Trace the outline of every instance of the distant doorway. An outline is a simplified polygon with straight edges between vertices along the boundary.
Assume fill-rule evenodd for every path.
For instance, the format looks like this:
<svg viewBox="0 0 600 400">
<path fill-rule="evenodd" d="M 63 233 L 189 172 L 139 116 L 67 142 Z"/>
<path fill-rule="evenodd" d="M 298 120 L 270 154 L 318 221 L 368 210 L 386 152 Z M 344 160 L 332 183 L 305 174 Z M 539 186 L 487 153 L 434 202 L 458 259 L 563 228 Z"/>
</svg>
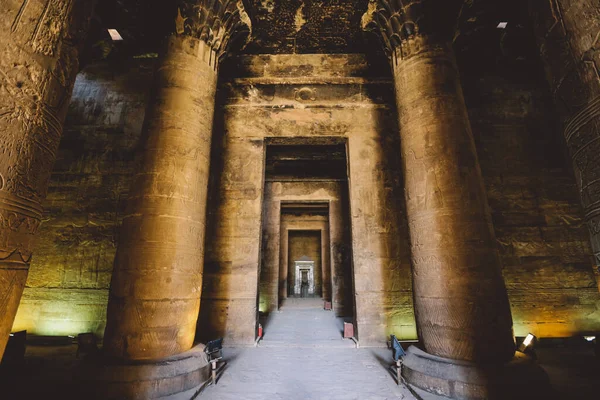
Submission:
<svg viewBox="0 0 600 400">
<path fill-rule="evenodd" d="M 313 297 L 315 293 L 314 272 L 314 261 L 295 261 L 295 278 L 294 292 L 295 296 L 300 297 Z"/>
<path fill-rule="evenodd" d="M 328 243 L 323 243 L 321 230 L 288 230 L 287 257 L 287 266 L 286 281 L 288 296 L 296 298 L 322 297 L 325 282 L 324 275 L 328 279 L 330 275 L 329 271 L 324 274 L 324 268 L 329 268 L 330 265 L 329 260 L 324 260 L 324 247 L 328 246 Z"/>
</svg>

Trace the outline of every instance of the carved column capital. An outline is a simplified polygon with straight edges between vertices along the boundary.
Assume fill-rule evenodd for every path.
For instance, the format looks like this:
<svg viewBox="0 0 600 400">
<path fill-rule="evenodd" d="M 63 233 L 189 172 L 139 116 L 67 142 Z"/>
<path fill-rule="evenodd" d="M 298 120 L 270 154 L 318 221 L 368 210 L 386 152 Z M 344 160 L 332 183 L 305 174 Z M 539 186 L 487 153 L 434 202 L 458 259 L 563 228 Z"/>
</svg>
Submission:
<svg viewBox="0 0 600 400">
<path fill-rule="evenodd" d="M 207 49 L 211 54 L 207 61 L 216 67 L 221 59 L 229 53 L 231 45 L 239 40 L 248 40 L 251 32 L 251 21 L 241 0 L 177 0 L 177 13 L 175 18 L 174 35 L 179 36 L 188 36 L 201 40 L 207 45 Z"/>
<path fill-rule="evenodd" d="M 457 18 L 464 4 L 464 0 L 370 0 L 367 12 L 362 16 L 362 26 L 364 30 L 376 32 L 382 41 L 386 54 L 395 62 L 420 52 L 424 48 L 431 44 L 446 42 L 453 39 Z"/>
</svg>

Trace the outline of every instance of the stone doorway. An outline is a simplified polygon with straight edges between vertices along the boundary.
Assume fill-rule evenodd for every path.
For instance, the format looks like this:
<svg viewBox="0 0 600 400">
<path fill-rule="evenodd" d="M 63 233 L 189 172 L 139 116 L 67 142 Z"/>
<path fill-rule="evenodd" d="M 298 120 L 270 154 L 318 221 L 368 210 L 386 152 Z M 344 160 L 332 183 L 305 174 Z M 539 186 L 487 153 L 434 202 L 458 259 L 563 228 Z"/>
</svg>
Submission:
<svg viewBox="0 0 600 400">
<path fill-rule="evenodd" d="M 308 297 L 314 297 L 315 293 L 315 286 L 314 271 L 315 265 L 314 261 L 310 261 L 307 256 L 303 256 L 301 260 L 295 262 L 295 274 L 294 289 L 293 293 L 295 297 L 299 297 L 303 298 Z"/>
<path fill-rule="evenodd" d="M 273 139 L 269 140 L 266 147 L 262 231 L 262 246 L 258 298 L 259 320 L 263 327 L 265 344 L 286 341 L 293 336 L 300 340 L 318 341 L 323 340 L 337 342 L 342 337 L 343 323 L 354 321 L 354 303 L 352 262 L 351 225 L 347 171 L 346 144 L 343 140 L 320 138 L 323 143 L 307 138 L 305 142 L 290 143 Z"/>
</svg>

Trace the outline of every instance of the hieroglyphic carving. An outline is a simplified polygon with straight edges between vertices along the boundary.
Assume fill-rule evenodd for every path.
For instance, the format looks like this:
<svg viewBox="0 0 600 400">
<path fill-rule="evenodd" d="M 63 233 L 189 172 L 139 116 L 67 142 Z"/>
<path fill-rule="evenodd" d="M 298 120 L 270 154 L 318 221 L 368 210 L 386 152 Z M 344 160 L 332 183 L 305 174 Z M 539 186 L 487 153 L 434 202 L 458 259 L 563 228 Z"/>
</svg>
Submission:
<svg viewBox="0 0 600 400">
<path fill-rule="evenodd" d="M 0 10 L 9 15 L 16 15 L 9 22 L 11 35 L 0 40 L 0 130 L 4 133 L 0 139 L 0 192 L 0 203 L 10 197 L 18 203 L 28 204 L 39 213 L 41 200 L 45 197 L 46 188 L 54 160 L 72 87 L 78 67 L 78 46 L 82 44 L 81 26 L 85 26 L 87 18 L 80 12 L 90 10 L 93 2 L 85 0 L 74 1 L 48 0 L 44 2 L 32 0 L 24 0 L 18 9 Z M 81 17 L 77 24 L 71 23 L 75 17 Z M 24 20 L 36 22 L 32 24 L 23 24 Z"/>
<path fill-rule="evenodd" d="M 86 26 L 94 4 L 94 0 L 24 0 L 0 3 L 0 26 L 5 34 L 0 37 L 0 309 L 5 310 L 0 315 L 0 356 L 3 351 L 23 289 L 32 252 L 35 235 L 41 222 L 42 212 L 41 202 L 44 198 L 53 165 L 72 88 L 78 68 L 78 53 L 84 37 L 82 33 Z"/>
<path fill-rule="evenodd" d="M 501 268 L 479 165 L 451 41 L 453 30 L 462 2 L 426 0 L 405 2 L 372 1 L 371 17 L 363 20 L 367 28 L 375 26 L 379 31 L 392 61 L 399 120 L 407 213 L 411 242 L 415 312 L 419 334 L 426 351 L 441 357 L 479 362 L 500 363 L 510 360 L 514 353 L 510 308 L 501 273 Z"/>
<path fill-rule="evenodd" d="M 65 76 L 65 63 L 72 60 L 46 59 L 40 56 L 53 57 L 58 51 L 57 42 L 66 37 L 64 27 L 69 18 L 68 11 L 71 7 L 71 2 L 47 1 L 40 10 L 31 0 L 24 0 L 10 26 L 14 36 L 2 40 L 2 60 L 0 64 L 0 129 L 5 133 L 0 140 L 0 212 L 1 225 L 0 259 L 19 253 L 22 262 L 27 263 L 31 256 L 32 238 L 41 218 L 40 202 L 44 195 L 62 128 L 61 115 L 66 104 L 65 94 L 74 78 L 74 73 L 68 80 Z M 26 17 L 28 21 L 36 17 L 35 29 L 28 35 L 21 35 L 23 29 L 21 20 Z M 53 18 L 54 30 L 50 31 L 47 21 L 50 14 Z M 21 231 L 23 224 L 15 221 L 26 221 L 26 232 Z M 17 47 L 13 40 L 22 45 Z M 48 63 L 54 67 L 48 69 Z M 30 51 L 22 50 L 23 46 Z"/>
<path fill-rule="evenodd" d="M 182 36 L 189 36 L 202 40 L 207 46 L 205 60 L 216 69 L 221 59 L 228 54 L 232 45 L 243 39 L 249 39 L 251 31 L 251 21 L 244 8 L 243 2 L 239 0 L 178 0 L 177 5 L 177 14 L 174 26 L 174 34 Z"/>
<path fill-rule="evenodd" d="M 29 201 L 5 191 L 0 191 L 0 260 L 10 259 L 24 264 L 28 264 L 31 258 L 33 238 L 41 222 L 42 212 L 41 207 L 37 203 Z"/>
</svg>

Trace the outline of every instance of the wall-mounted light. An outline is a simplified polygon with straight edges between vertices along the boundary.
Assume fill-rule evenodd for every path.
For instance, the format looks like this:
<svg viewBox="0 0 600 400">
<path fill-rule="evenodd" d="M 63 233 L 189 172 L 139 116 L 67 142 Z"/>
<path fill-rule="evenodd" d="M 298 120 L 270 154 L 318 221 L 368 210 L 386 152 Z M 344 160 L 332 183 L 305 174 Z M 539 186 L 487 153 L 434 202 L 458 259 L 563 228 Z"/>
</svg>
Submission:
<svg viewBox="0 0 600 400">
<path fill-rule="evenodd" d="M 501 22 L 497 25 L 497 29 L 505 29 L 507 28 L 508 22 Z"/>
<path fill-rule="evenodd" d="M 591 342 L 595 340 L 596 338 L 596 336 L 584 336 L 584 338 L 586 341 Z"/>
<path fill-rule="evenodd" d="M 123 38 L 120 34 L 116 29 L 108 29 L 108 32 L 110 36 L 113 41 L 123 41 Z"/>
</svg>

